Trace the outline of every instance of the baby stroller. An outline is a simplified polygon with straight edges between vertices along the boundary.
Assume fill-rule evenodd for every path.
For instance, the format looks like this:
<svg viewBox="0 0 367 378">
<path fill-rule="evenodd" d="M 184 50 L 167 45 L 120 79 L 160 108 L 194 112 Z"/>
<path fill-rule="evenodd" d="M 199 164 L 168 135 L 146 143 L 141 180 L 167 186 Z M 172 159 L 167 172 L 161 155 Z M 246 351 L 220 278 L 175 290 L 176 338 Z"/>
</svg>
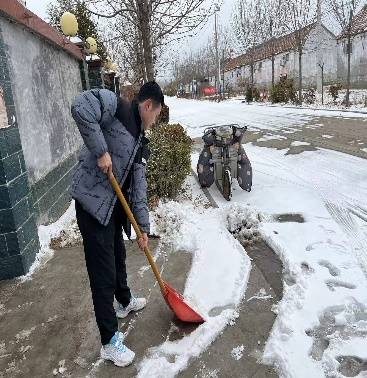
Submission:
<svg viewBox="0 0 367 378">
<path fill-rule="evenodd" d="M 197 166 L 197 170 L 199 181 L 202 187 L 210 187 L 215 181 L 218 188 L 226 200 L 230 201 L 232 194 L 232 181 L 233 177 L 237 179 L 239 186 L 250 193 L 252 184 L 252 169 L 251 164 L 241 144 L 244 134 L 248 126 L 241 127 L 236 124 L 229 124 L 205 128 L 203 138 L 204 144 L 204 148 L 200 155 Z"/>
</svg>

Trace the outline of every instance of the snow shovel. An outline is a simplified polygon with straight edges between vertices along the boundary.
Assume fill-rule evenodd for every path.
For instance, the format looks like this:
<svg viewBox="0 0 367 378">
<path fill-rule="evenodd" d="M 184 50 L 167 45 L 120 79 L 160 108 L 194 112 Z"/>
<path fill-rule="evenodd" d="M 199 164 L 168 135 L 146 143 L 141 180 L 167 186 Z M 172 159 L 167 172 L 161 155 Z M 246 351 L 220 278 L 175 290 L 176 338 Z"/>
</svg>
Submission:
<svg viewBox="0 0 367 378">
<path fill-rule="evenodd" d="M 182 296 L 178 293 L 165 282 L 162 279 L 148 247 L 144 247 L 144 252 L 151 266 L 155 276 L 158 282 L 163 296 L 167 304 L 177 317 L 179 319 L 184 322 L 195 323 L 201 323 L 205 321 L 202 317 L 187 304 Z M 108 176 L 111 183 L 128 217 L 128 218 L 134 229 L 138 240 L 143 236 L 138 225 L 121 190 L 121 189 L 113 173 L 111 171 Z"/>
</svg>

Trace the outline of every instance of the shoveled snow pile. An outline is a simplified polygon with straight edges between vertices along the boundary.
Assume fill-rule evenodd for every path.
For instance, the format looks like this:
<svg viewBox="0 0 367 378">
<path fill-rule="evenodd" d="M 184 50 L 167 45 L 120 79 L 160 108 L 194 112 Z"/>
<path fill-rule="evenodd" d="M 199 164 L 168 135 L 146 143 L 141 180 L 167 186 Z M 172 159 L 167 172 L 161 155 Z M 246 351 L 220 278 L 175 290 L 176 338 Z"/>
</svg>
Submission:
<svg viewBox="0 0 367 378">
<path fill-rule="evenodd" d="M 173 377 L 186 368 L 191 358 L 197 357 L 211 344 L 227 325 L 234 325 L 238 314 L 236 310 L 243 297 L 246 287 L 250 269 L 250 261 L 239 242 L 233 237 L 226 227 L 226 219 L 228 215 L 228 210 L 214 209 L 206 209 L 189 203 L 169 202 L 158 206 L 154 220 L 154 227 L 160 234 L 162 243 L 170 243 L 175 252 L 183 251 L 193 253 L 192 266 L 186 282 L 184 294 L 185 299 L 205 318 L 206 322 L 201 325 L 190 334 L 179 340 L 174 341 L 166 340 L 163 344 L 151 348 L 139 368 L 139 377 Z"/>
<path fill-rule="evenodd" d="M 50 244 L 51 248 L 55 249 L 60 248 L 65 248 L 82 245 L 82 239 L 76 220 L 74 219 L 68 226 L 67 228 L 63 229 L 57 237 L 53 237 L 51 240 Z"/>
<path fill-rule="evenodd" d="M 260 239 L 259 226 L 260 221 L 261 217 L 254 209 L 248 206 L 243 206 L 236 204 L 234 204 L 230 206 L 229 205 L 226 220 L 226 224 L 229 231 L 239 240 L 241 244 L 245 246 L 254 243 Z"/>
<path fill-rule="evenodd" d="M 38 228 L 38 235 L 40 243 L 40 249 L 36 256 L 35 260 L 30 269 L 28 273 L 20 278 L 22 281 L 31 279 L 32 275 L 40 268 L 46 264 L 53 256 L 54 252 L 50 245 L 52 240 L 59 238 L 63 231 L 69 228 L 75 220 L 75 207 L 73 200 L 71 204 L 65 213 L 55 222 L 47 226 L 41 225 Z"/>
</svg>

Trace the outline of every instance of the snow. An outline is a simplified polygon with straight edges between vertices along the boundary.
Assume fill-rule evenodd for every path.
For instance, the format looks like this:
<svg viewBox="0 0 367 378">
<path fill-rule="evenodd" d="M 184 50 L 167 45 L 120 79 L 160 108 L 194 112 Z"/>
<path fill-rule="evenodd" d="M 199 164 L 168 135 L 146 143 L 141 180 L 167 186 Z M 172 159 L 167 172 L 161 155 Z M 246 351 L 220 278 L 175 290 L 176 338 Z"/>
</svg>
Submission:
<svg viewBox="0 0 367 378">
<path fill-rule="evenodd" d="M 277 309 L 278 317 L 266 346 L 263 361 L 277 366 L 282 376 L 302 378 L 307 376 L 324 377 L 324 369 L 335 370 L 328 360 L 328 347 L 325 352 L 315 350 L 315 354 L 322 353 L 321 361 L 312 359 L 309 354 L 316 339 L 307 335 L 305 331 L 325 327 L 323 316 L 336 306 L 340 306 L 340 312 L 348 308 L 348 302 L 352 297 L 355 304 L 366 306 L 367 302 L 367 284 L 364 272 L 367 272 L 366 224 L 361 230 L 359 218 L 350 213 L 349 209 L 358 208 L 367 209 L 365 198 L 367 192 L 365 162 L 364 160 L 332 151 L 321 150 L 298 155 L 284 156 L 284 152 L 247 145 L 245 147 L 254 169 L 254 186 L 251 193 L 244 193 L 236 184 L 232 202 L 245 203 L 261 211 L 265 214 L 296 213 L 302 214 L 306 223 L 277 223 L 273 221 L 263 221 L 260 229 L 263 236 L 281 258 L 288 276 L 285 282 L 284 298 L 279 304 Z M 215 200 L 224 208 L 228 206 L 214 186 L 209 190 Z M 347 321 L 348 326 L 354 325 L 356 328 L 345 334 L 346 338 L 357 337 L 360 321 L 351 322 Z M 328 341 L 337 336 L 335 322 L 333 322 Z M 332 316 L 337 316 L 339 312 L 332 312 Z M 367 349 L 367 339 L 363 347 Z M 360 356 L 356 349 L 354 355 Z"/>
<path fill-rule="evenodd" d="M 351 112 L 335 111 L 319 109 L 309 109 L 289 108 L 278 106 L 269 106 L 262 104 L 255 104 L 248 105 L 238 101 L 236 98 L 219 103 L 207 101 L 197 101 L 186 99 L 179 99 L 175 97 L 165 97 L 165 101 L 170 108 L 170 122 L 175 123 L 180 123 L 186 130 L 189 135 L 194 138 L 202 136 L 205 128 L 211 126 L 232 123 L 249 126 L 252 131 L 260 130 L 258 131 L 270 130 L 274 131 L 288 127 L 292 129 L 288 132 L 296 131 L 315 117 L 320 117 L 325 116 L 329 117 L 354 118 L 366 118 L 366 114 L 358 112 Z"/>
<path fill-rule="evenodd" d="M 244 347 L 245 346 L 241 345 L 240 346 L 233 348 L 233 350 L 231 352 L 231 356 L 237 361 L 241 359 L 243 357 Z"/>
<path fill-rule="evenodd" d="M 250 301 L 255 299 L 260 300 L 265 300 L 274 298 L 271 296 L 273 295 L 267 295 L 267 294 L 264 288 L 261 288 L 258 293 L 257 293 L 253 296 L 248 299 L 247 298 L 247 302 L 251 302 Z"/>
<path fill-rule="evenodd" d="M 193 254 L 192 266 L 186 282 L 184 299 L 207 320 L 189 335 L 179 340 L 173 341 L 166 340 L 163 344 L 150 349 L 147 355 L 140 365 L 138 377 L 173 377 L 186 368 L 190 359 L 198 356 L 209 346 L 228 324 L 235 324 L 235 320 L 238 316 L 236 310 L 245 292 L 250 269 L 250 261 L 239 242 L 229 232 L 226 227 L 226 221 L 228 213 L 227 209 L 206 209 L 189 203 L 169 202 L 158 207 L 156 214 L 158 221 L 155 227 L 161 235 L 162 242 L 171 243 L 177 254 L 183 250 Z"/>
<path fill-rule="evenodd" d="M 292 148 L 293 147 L 302 146 L 308 146 L 311 144 L 307 142 L 295 141 L 291 143 Z"/>
<path fill-rule="evenodd" d="M 285 151 L 266 148 L 245 144 L 245 149 L 252 163 L 254 174 L 254 184 L 251 193 L 242 191 L 234 179 L 232 205 L 225 201 L 214 185 L 208 190 L 223 212 L 235 204 L 262 214 L 258 227 L 262 236 L 283 261 L 284 297 L 274 308 L 277 317 L 264 351 L 261 361 L 275 366 L 280 376 L 298 378 L 309 377 L 342 376 L 338 371 L 340 365 L 337 359 L 343 356 L 354 356 L 362 360 L 366 360 L 367 340 L 367 229 L 367 165 L 365 160 L 337 152 L 326 150 L 308 151 L 298 155 L 285 155 Z M 311 116 L 347 117 L 340 112 L 315 111 L 299 109 L 265 108 L 261 111 L 258 105 L 249 106 L 233 101 L 219 104 L 169 98 L 168 102 L 174 122 L 182 123 L 192 137 L 201 136 L 203 129 L 200 125 L 211 123 L 219 124 L 232 122 L 245 123 L 260 130 L 288 126 L 299 127 Z M 272 215 L 283 213 L 301 214 L 305 223 L 277 223 Z M 192 168 L 196 165 L 198 153 L 192 155 Z M 348 117 L 361 117 L 356 113 L 349 113 Z M 211 222 L 218 218 L 217 213 L 213 213 Z"/>
<path fill-rule="evenodd" d="M 265 135 L 261 138 L 257 139 L 257 142 L 259 142 L 273 140 L 282 140 L 282 139 L 286 140 L 287 138 L 283 136 L 277 135 Z"/>
<path fill-rule="evenodd" d="M 20 280 L 23 281 L 30 280 L 33 274 L 47 263 L 53 256 L 54 252 L 50 245 L 52 239 L 59 237 L 63 230 L 68 229 L 75 220 L 75 207 L 73 200 L 71 204 L 65 213 L 55 222 L 47 226 L 41 225 L 38 228 L 38 234 L 40 245 L 40 249 L 36 256 L 35 260 L 31 267 L 26 275 L 20 277 Z"/>
</svg>

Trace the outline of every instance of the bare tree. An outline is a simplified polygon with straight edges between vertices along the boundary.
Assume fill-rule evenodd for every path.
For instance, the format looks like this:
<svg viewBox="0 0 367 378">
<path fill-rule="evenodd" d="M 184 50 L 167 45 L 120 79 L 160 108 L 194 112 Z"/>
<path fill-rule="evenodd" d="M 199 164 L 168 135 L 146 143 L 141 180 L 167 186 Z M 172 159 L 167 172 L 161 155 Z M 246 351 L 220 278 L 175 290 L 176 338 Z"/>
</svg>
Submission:
<svg viewBox="0 0 367 378">
<path fill-rule="evenodd" d="M 213 10 L 212 6 L 206 6 L 207 0 L 114 0 L 89 0 L 89 8 L 92 13 L 101 17 L 113 19 L 119 16 L 122 28 L 126 23 L 134 27 L 137 38 L 136 44 L 139 44 L 143 62 L 144 70 L 144 78 L 147 80 L 153 80 L 155 76 L 155 71 L 154 67 L 157 60 L 155 56 L 161 47 L 166 45 L 176 39 L 187 35 L 193 31 L 209 17 Z"/>
<path fill-rule="evenodd" d="M 285 3 L 285 0 L 258 0 L 261 8 L 260 13 L 261 18 L 259 21 L 263 35 L 262 39 L 268 41 L 270 48 L 271 52 L 272 72 L 272 88 L 275 84 L 275 56 L 277 52 L 275 48 L 274 40 L 286 31 L 285 27 L 286 23 L 286 15 L 283 11 Z"/>
<path fill-rule="evenodd" d="M 254 69 L 255 47 L 264 40 L 264 34 L 261 25 L 261 19 L 263 15 L 263 10 L 261 1 L 255 0 L 238 0 L 237 4 L 236 4 L 233 16 L 233 24 L 238 41 L 243 50 L 246 52 L 250 60 L 251 77 L 250 81 L 252 86 L 254 83 Z"/>
<path fill-rule="evenodd" d="M 286 27 L 289 31 L 294 33 L 294 37 L 296 41 L 298 56 L 298 73 L 299 77 L 298 88 L 299 93 L 298 98 L 299 104 L 302 104 L 302 59 L 304 51 L 303 49 L 305 41 L 309 33 L 309 28 L 311 28 L 312 24 L 316 19 L 316 8 L 313 0 L 288 0 L 283 5 L 283 11 L 287 16 L 285 24 Z"/>
<path fill-rule="evenodd" d="M 342 36 L 347 38 L 347 76 L 346 95 L 345 102 L 347 107 L 351 106 L 350 105 L 350 97 L 351 75 L 351 61 L 352 47 L 353 23 L 353 19 L 362 0 L 327 0 L 334 17 L 338 23 L 342 30 Z"/>
</svg>

